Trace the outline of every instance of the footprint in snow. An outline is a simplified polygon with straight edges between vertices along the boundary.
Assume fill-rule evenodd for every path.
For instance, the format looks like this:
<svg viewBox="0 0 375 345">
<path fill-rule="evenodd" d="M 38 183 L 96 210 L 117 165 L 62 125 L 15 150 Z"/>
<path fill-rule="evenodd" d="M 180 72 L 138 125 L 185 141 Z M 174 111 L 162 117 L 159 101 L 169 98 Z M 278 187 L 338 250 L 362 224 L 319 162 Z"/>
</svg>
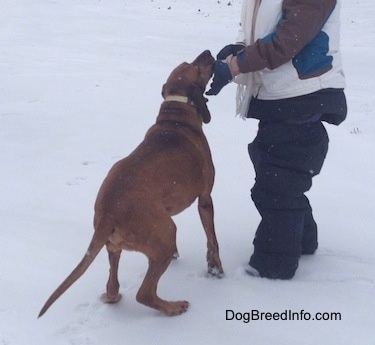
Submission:
<svg viewBox="0 0 375 345">
<path fill-rule="evenodd" d="M 84 182 L 85 182 L 87 178 L 85 177 L 77 177 L 71 180 L 66 183 L 69 186 L 73 186 L 80 185 Z"/>
</svg>

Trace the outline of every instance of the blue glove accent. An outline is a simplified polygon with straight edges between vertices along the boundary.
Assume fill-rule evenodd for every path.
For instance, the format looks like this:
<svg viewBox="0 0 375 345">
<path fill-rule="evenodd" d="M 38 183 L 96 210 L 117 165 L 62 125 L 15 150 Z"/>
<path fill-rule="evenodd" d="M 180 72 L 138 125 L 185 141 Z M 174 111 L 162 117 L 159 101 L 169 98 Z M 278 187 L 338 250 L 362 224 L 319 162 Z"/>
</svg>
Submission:
<svg viewBox="0 0 375 345">
<path fill-rule="evenodd" d="M 210 86 L 210 88 L 206 93 L 206 95 L 216 95 L 220 92 L 223 87 L 233 80 L 233 77 L 231 73 L 228 65 L 225 61 L 217 60 L 216 59 L 214 66 L 213 74 L 214 73 L 213 81 Z"/>
<path fill-rule="evenodd" d="M 244 51 L 245 47 L 245 44 L 239 43 L 237 44 L 231 44 L 227 45 L 221 49 L 217 55 L 217 59 L 220 60 L 224 60 L 230 55 L 236 56 L 240 53 Z"/>
</svg>

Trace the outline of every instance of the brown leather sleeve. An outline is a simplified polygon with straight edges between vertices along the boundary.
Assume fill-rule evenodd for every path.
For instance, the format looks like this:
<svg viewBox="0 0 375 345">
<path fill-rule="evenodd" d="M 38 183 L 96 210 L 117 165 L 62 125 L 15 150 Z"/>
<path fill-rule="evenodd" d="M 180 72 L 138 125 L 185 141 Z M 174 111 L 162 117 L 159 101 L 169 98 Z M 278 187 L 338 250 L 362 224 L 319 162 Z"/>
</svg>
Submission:
<svg viewBox="0 0 375 345">
<path fill-rule="evenodd" d="M 305 47 L 319 32 L 336 5 L 336 0 L 284 0 L 282 7 L 283 14 L 281 19 L 274 32 L 270 36 L 257 40 L 254 44 L 247 47 L 244 52 L 238 60 L 238 62 L 241 73 L 251 72 L 261 70 L 265 68 L 274 69 L 289 61 Z"/>
</svg>

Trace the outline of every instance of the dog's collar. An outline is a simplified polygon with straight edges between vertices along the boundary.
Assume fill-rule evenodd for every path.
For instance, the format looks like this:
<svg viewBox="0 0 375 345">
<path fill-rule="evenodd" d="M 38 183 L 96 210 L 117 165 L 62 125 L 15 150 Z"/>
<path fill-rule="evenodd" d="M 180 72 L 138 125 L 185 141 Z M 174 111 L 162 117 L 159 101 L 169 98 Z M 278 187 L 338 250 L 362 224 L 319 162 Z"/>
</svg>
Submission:
<svg viewBox="0 0 375 345">
<path fill-rule="evenodd" d="M 189 100 L 190 99 L 186 96 L 174 95 L 169 95 L 163 100 L 166 102 L 174 101 L 177 102 L 188 104 L 194 107 L 195 107 L 195 105 L 193 101 Z"/>
</svg>

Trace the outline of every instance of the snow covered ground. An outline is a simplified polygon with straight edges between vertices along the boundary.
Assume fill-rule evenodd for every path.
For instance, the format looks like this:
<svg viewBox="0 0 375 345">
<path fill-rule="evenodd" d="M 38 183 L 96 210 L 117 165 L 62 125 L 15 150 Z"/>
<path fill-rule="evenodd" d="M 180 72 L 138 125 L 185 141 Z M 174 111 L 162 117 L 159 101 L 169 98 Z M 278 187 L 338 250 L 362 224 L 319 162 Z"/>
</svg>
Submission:
<svg viewBox="0 0 375 345">
<path fill-rule="evenodd" d="M 102 252 L 84 276 L 38 321 L 37 315 L 45 300 L 82 257 L 92 235 L 93 204 L 100 184 L 113 163 L 133 150 L 155 119 L 161 102 L 161 88 L 171 70 L 184 60 L 191 61 L 203 50 L 209 49 L 215 54 L 224 45 L 235 40 L 242 2 L 238 0 L 55 0 L 1 0 L 0 18 L 0 345 L 176 344 L 229 344 L 332 345 L 373 344 L 375 339 L 375 310 L 374 197 L 375 115 L 373 60 L 375 56 L 375 5 L 373 0 L 352 1 L 342 0 L 342 44 L 347 81 L 348 119 L 339 127 L 327 126 L 331 140 L 328 158 L 309 195 L 320 230 L 320 248 L 314 257 L 302 257 L 295 279 L 286 282 L 252 278 L 242 273 L 252 251 L 252 241 L 259 217 L 248 195 L 255 175 L 247 154 L 247 145 L 255 136 L 257 124 L 255 120 L 243 121 L 234 117 L 235 85 L 230 85 L 208 102 L 213 119 L 205 128 L 217 171 L 214 194 L 216 228 L 226 277 L 220 280 L 205 278 L 205 238 L 195 205 L 177 218 L 180 259 L 169 267 L 159 284 L 159 295 L 168 299 L 188 299 L 192 305 L 186 314 L 171 318 L 138 304 L 135 295 L 147 267 L 146 258 L 138 253 L 123 252 L 120 269 L 121 289 L 124 299 L 117 305 L 103 305 L 98 298 L 105 288 L 108 270 L 106 252 Z M 282 313 L 287 310 L 297 314 L 294 321 L 271 320 L 226 320 L 232 309 L 238 317 L 254 310 L 264 313 Z M 304 320 L 322 312 L 326 316 L 341 316 L 340 320 Z"/>
</svg>

